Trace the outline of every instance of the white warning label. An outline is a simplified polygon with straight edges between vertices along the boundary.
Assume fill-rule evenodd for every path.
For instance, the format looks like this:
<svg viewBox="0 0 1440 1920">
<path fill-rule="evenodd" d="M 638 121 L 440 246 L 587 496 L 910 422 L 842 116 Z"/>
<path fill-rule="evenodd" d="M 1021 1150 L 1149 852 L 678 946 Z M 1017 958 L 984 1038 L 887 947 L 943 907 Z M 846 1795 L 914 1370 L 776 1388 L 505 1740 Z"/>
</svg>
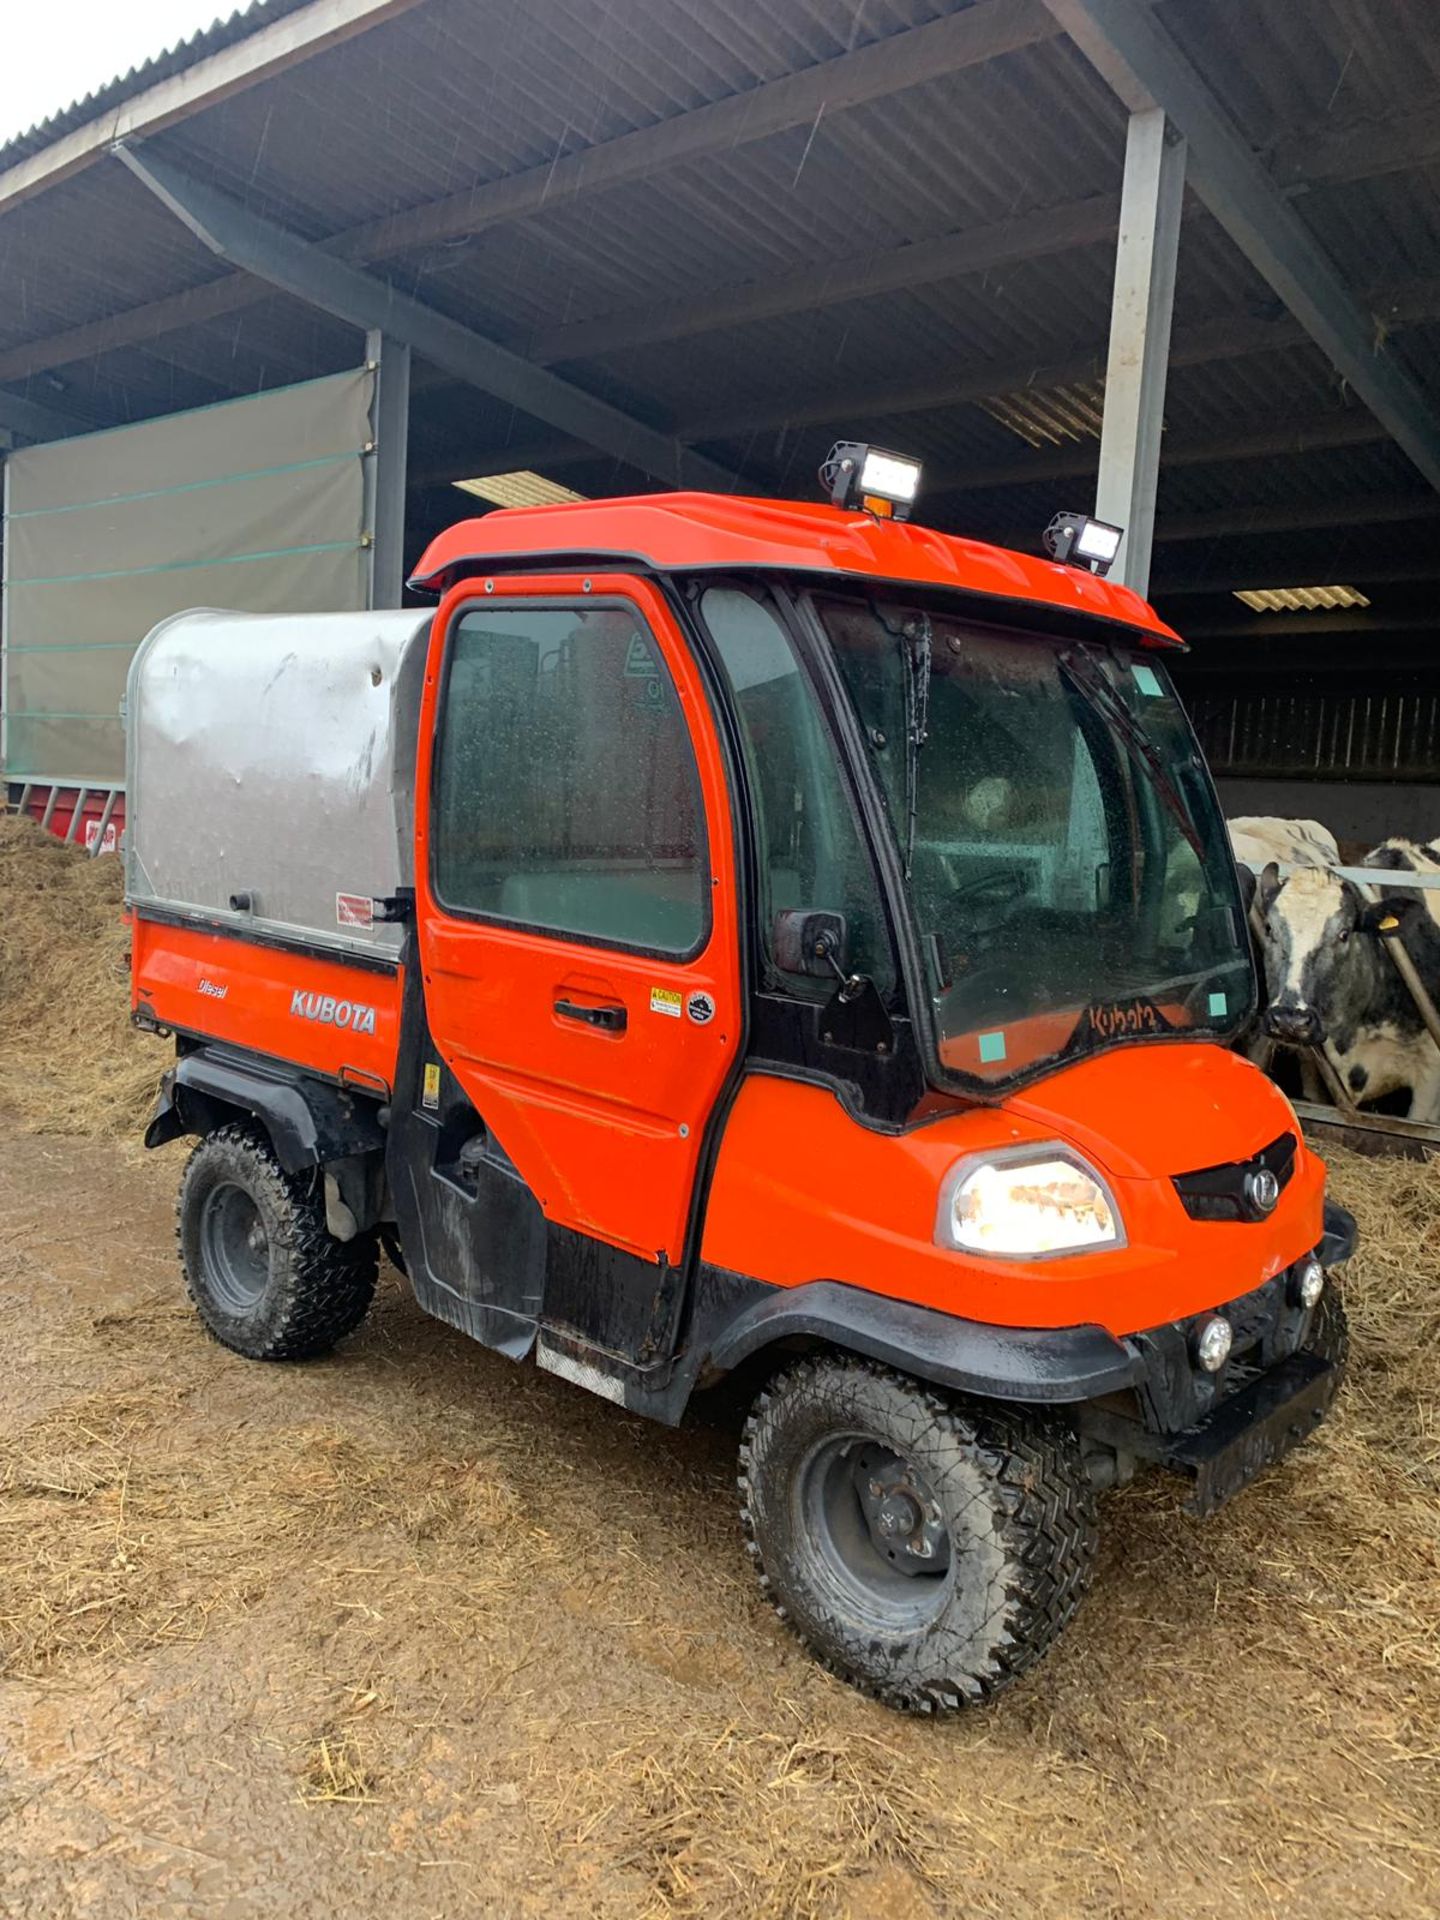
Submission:
<svg viewBox="0 0 1440 1920">
<path fill-rule="evenodd" d="M 340 892 L 336 894 L 336 921 L 338 926 L 351 928 L 372 929 L 374 925 L 374 901 L 372 897 Z"/>
</svg>

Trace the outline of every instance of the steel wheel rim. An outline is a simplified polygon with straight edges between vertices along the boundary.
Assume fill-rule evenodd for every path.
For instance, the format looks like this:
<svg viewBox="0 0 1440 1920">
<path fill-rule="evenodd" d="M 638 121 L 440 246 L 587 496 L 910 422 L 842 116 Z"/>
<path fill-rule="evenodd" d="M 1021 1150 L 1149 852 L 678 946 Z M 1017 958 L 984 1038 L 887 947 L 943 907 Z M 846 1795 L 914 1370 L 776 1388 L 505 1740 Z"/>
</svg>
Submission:
<svg viewBox="0 0 1440 1920">
<path fill-rule="evenodd" d="M 872 1435 L 845 1432 L 820 1441 L 806 1456 L 797 1479 L 797 1541 L 811 1580 L 830 1607 L 871 1630 L 886 1634 L 914 1634 L 929 1625 L 944 1608 L 953 1586 L 954 1562 L 949 1532 L 930 1482 L 915 1464 Z"/>
<path fill-rule="evenodd" d="M 200 1247 L 209 1288 L 220 1306 L 230 1313 L 244 1313 L 255 1306 L 269 1278 L 270 1248 L 264 1222 L 254 1198 L 241 1186 L 228 1182 L 216 1187 L 205 1197 L 200 1220 Z"/>
</svg>

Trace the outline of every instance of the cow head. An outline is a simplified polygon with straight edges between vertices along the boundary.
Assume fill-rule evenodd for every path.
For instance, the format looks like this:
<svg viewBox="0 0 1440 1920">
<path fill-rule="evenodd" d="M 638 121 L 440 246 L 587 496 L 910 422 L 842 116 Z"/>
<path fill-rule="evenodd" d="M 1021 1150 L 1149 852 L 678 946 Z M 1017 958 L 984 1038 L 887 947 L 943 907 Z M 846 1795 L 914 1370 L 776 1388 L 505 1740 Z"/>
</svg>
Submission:
<svg viewBox="0 0 1440 1920">
<path fill-rule="evenodd" d="M 1320 1044 L 1335 1027 L 1351 1027 L 1374 1004 L 1376 985 L 1389 963 L 1379 949 L 1378 936 L 1400 932 L 1417 909 L 1414 900 L 1396 896 L 1369 903 L 1352 883 L 1322 868 L 1297 868 L 1284 880 L 1273 862 L 1260 875 L 1257 893 L 1263 928 L 1262 940 L 1268 998 L 1263 1026 L 1272 1037 L 1294 1044 Z"/>
</svg>

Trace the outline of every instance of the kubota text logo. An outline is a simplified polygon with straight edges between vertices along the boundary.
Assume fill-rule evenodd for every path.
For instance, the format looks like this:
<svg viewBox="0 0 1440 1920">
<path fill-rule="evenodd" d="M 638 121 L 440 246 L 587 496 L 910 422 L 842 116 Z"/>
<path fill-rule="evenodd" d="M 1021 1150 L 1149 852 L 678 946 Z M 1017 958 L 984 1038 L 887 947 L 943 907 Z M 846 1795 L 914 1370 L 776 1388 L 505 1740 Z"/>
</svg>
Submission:
<svg viewBox="0 0 1440 1920">
<path fill-rule="evenodd" d="M 295 990 L 292 995 L 290 1015 L 324 1024 L 329 1024 L 358 1033 L 374 1033 L 376 1029 L 376 1010 L 371 1006 L 303 990 Z"/>
</svg>

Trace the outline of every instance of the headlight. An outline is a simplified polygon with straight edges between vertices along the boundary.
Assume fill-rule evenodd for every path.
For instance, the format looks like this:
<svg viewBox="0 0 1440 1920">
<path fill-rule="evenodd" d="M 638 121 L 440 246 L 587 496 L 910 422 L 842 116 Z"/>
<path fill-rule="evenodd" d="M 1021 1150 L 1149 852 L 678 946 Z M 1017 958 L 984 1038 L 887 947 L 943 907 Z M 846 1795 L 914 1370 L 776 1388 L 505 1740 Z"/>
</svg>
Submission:
<svg viewBox="0 0 1440 1920">
<path fill-rule="evenodd" d="M 1046 1145 L 968 1157 L 953 1168 L 942 1190 L 936 1236 L 940 1244 L 1001 1258 L 1033 1258 L 1125 1244 L 1124 1230 L 1115 1201 L 1099 1175 L 1068 1148 Z"/>
</svg>

